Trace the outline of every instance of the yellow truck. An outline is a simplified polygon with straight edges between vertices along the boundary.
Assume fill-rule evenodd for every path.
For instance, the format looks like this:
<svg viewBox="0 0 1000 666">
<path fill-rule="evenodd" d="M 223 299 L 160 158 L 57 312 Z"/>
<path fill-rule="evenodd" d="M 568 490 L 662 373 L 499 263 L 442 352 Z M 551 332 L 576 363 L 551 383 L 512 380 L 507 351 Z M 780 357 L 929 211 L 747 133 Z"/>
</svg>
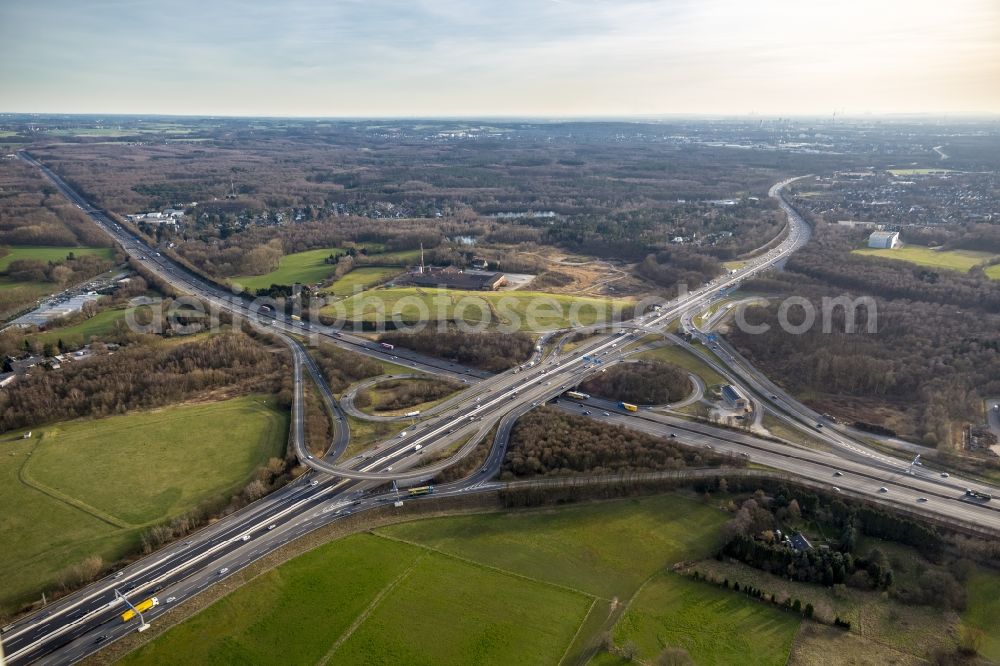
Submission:
<svg viewBox="0 0 1000 666">
<path fill-rule="evenodd" d="M 638 410 L 637 405 L 629 403 L 623 402 L 619 402 L 619 407 L 626 410 L 630 412 L 637 412 Z"/>
<path fill-rule="evenodd" d="M 130 608 L 121 614 L 122 622 L 126 623 L 137 616 L 137 610 L 139 614 L 146 611 L 160 604 L 157 597 L 151 597 L 133 605 L 135 609 Z"/>
</svg>

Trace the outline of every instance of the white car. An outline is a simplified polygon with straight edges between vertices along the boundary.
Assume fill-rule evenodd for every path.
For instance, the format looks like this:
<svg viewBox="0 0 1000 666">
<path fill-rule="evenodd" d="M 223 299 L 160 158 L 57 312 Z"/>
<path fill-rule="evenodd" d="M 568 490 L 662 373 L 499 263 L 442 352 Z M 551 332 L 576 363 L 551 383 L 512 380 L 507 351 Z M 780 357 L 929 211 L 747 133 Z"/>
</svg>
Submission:
<svg viewBox="0 0 1000 666">
<path fill-rule="evenodd" d="M 267 528 L 268 530 L 272 530 L 276 528 L 276 524 L 270 524 Z"/>
<path fill-rule="evenodd" d="M 879 488 L 879 492 L 882 493 L 887 493 L 888 491 L 888 490 L 885 486 Z"/>
<path fill-rule="evenodd" d="M 218 572 L 219 575 L 223 575 L 227 573 L 228 573 L 229 569 L 228 567 L 222 567 Z"/>
<path fill-rule="evenodd" d="M 171 596 L 166 599 L 166 603 L 173 603 L 176 599 L 176 597 L 175 596 Z"/>
</svg>

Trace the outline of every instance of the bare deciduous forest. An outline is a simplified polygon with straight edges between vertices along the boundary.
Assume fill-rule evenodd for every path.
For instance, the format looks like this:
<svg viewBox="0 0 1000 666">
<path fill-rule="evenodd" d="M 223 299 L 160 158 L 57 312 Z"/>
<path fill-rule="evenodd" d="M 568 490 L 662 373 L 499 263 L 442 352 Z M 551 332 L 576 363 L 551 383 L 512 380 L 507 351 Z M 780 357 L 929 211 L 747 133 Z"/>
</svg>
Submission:
<svg viewBox="0 0 1000 666">
<path fill-rule="evenodd" d="M 672 440 L 659 438 L 622 427 L 608 425 L 580 416 L 571 415 L 553 407 L 545 406 L 530 412 L 519 419 L 513 430 L 501 474 L 505 478 L 571 474 L 578 473 L 608 473 L 630 470 L 674 470 L 689 467 L 716 467 L 723 464 L 741 465 L 741 459 L 730 459 L 713 453 L 685 447 Z"/>
<path fill-rule="evenodd" d="M 531 335 L 522 332 L 504 333 L 489 332 L 471 333 L 455 330 L 441 332 L 429 329 L 416 332 L 391 331 L 379 336 L 381 341 L 404 347 L 491 372 L 501 372 L 527 360 L 531 356 L 534 345 Z"/>
<path fill-rule="evenodd" d="M 0 431 L 4 431 L 85 416 L 100 417 L 173 403 L 212 391 L 224 390 L 234 395 L 260 391 L 274 393 L 280 389 L 287 374 L 283 358 L 248 336 L 233 332 L 170 346 L 154 343 L 129 345 L 109 355 L 101 342 L 95 345 L 92 357 L 68 363 L 57 370 L 48 371 L 39 367 L 0 392 Z M 290 390 L 283 391 L 285 406 L 290 405 Z"/>
<path fill-rule="evenodd" d="M 675 365 L 659 361 L 638 361 L 616 365 L 580 384 L 580 390 L 608 399 L 646 405 L 659 405 L 677 401 L 687 396 L 692 390 L 691 383 L 686 371 Z"/>
</svg>

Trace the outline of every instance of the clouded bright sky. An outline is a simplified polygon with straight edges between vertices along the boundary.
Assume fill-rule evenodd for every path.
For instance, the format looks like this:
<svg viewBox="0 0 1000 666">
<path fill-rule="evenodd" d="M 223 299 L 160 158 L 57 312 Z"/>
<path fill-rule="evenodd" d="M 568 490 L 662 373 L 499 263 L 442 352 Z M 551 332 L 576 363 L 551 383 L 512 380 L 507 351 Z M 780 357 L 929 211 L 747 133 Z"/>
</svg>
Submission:
<svg viewBox="0 0 1000 666">
<path fill-rule="evenodd" d="M 331 116 L 588 116 L 686 114 L 845 114 L 912 112 L 1000 113 L 1000 0 L 284 0 L 0 0 L 0 111 Z"/>
</svg>

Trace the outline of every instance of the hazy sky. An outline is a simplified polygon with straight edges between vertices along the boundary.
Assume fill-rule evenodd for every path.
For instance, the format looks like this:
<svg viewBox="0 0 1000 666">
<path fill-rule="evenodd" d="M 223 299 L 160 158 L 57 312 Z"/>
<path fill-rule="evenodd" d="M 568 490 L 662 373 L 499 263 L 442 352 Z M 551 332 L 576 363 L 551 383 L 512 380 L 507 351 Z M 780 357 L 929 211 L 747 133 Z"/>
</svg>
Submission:
<svg viewBox="0 0 1000 666">
<path fill-rule="evenodd" d="M 340 116 L 767 114 L 1000 112 L 1000 0 L 287 0 L 0 0 L 0 111 Z"/>
</svg>

